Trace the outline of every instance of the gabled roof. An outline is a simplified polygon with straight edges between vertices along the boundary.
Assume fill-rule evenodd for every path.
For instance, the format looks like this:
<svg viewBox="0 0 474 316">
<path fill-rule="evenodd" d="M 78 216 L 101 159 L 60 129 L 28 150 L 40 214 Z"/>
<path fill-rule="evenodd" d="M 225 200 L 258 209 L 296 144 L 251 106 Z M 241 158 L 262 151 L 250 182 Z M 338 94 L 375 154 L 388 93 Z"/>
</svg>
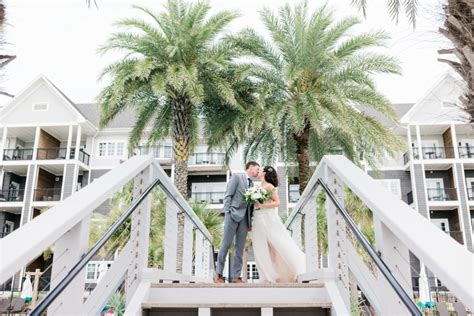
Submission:
<svg viewBox="0 0 474 316">
<path fill-rule="evenodd" d="M 426 105 L 427 101 L 430 105 L 439 106 L 439 111 L 435 111 L 442 117 L 445 117 L 448 121 L 453 119 L 453 116 L 446 114 L 451 114 L 455 113 L 464 114 L 461 108 L 452 107 L 451 109 L 443 109 L 444 105 L 443 103 L 449 99 L 453 99 L 454 103 L 458 104 L 458 99 L 464 88 L 464 83 L 455 76 L 452 71 L 448 71 L 441 76 L 440 76 L 433 86 L 428 89 L 423 95 L 400 119 L 401 123 L 406 124 L 413 120 L 413 116 Z M 441 99 L 438 94 L 446 84 L 452 84 L 453 90 L 442 96 L 447 99 Z M 458 118 L 461 123 L 462 115 L 461 114 Z M 435 99 L 435 103 L 434 101 L 429 99 Z"/>
<path fill-rule="evenodd" d="M 136 117 L 136 113 L 134 109 L 127 108 L 122 112 L 117 115 L 108 125 L 107 128 L 132 128 L 135 122 Z M 77 109 L 94 125 L 97 127 L 99 126 L 100 114 L 101 110 L 99 104 L 95 103 L 86 103 L 82 104 L 76 104 Z"/>
<path fill-rule="evenodd" d="M 31 82 L 6 105 L 1 109 L 0 118 L 6 115 L 15 108 L 15 103 L 24 96 L 28 94 L 32 88 L 40 82 L 44 82 L 58 97 L 64 101 L 64 103 L 70 107 L 71 111 L 78 115 L 84 120 L 87 120 L 76 107 L 74 103 L 57 87 L 45 76 L 41 74 Z"/>
</svg>

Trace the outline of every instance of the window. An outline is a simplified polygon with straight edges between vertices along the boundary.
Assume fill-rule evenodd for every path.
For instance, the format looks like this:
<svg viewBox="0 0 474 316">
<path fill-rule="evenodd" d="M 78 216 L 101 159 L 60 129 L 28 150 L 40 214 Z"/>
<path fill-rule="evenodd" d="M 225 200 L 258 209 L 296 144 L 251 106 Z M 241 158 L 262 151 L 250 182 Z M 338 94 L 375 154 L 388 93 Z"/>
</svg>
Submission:
<svg viewBox="0 0 474 316">
<path fill-rule="evenodd" d="M 383 187 L 387 189 L 398 198 L 402 199 L 401 191 L 400 180 L 398 179 L 383 179 L 381 180 L 377 180 L 378 182 L 382 184 Z"/>
<path fill-rule="evenodd" d="M 109 157 L 116 156 L 123 156 L 125 151 L 125 143 L 123 142 L 100 142 L 99 145 L 99 156 L 111 156 Z"/>
<path fill-rule="evenodd" d="M 107 155 L 110 156 L 114 156 L 115 154 L 115 147 L 116 143 L 114 142 L 108 142 L 107 147 Z"/>
<path fill-rule="evenodd" d="M 48 109 L 48 104 L 46 103 L 36 103 L 34 104 L 33 105 L 33 111 L 47 111 Z"/>
<path fill-rule="evenodd" d="M 119 156 L 123 156 L 124 152 L 124 143 L 122 142 L 118 142 L 117 144 L 117 148 L 116 155 Z"/>
<path fill-rule="evenodd" d="M 90 263 L 87 265 L 86 274 L 86 279 L 89 280 L 95 280 L 96 268 L 96 264 L 94 263 Z"/>
<path fill-rule="evenodd" d="M 99 156 L 105 156 L 106 154 L 106 144 L 105 142 L 101 142 L 100 144 L 99 142 Z"/>
</svg>

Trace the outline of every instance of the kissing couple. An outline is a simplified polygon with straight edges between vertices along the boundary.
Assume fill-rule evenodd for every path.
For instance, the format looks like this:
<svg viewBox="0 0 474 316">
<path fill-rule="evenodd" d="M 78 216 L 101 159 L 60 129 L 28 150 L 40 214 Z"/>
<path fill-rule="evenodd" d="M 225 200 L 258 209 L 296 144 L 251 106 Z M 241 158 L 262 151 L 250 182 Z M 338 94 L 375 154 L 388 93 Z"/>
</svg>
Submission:
<svg viewBox="0 0 474 316">
<path fill-rule="evenodd" d="M 218 254 L 216 270 L 214 277 L 214 283 L 224 283 L 223 271 L 227 254 L 231 245 L 235 241 L 229 281 L 233 283 L 242 283 L 242 277 L 243 253 L 248 232 L 252 231 L 252 239 L 253 251 L 261 283 L 288 283 L 297 281 L 297 276 L 306 271 L 306 257 L 291 237 L 278 214 L 278 208 L 280 204 L 277 188 L 279 184 L 278 175 L 275 168 L 271 166 L 267 166 L 262 169 L 256 161 L 249 161 L 245 167 L 245 173 L 237 173 L 233 175 L 228 183 L 224 197 L 224 236 Z M 265 197 L 256 199 L 252 202 L 245 198 L 248 190 L 254 186 L 253 180 L 260 181 L 259 191 L 265 193 Z"/>
</svg>

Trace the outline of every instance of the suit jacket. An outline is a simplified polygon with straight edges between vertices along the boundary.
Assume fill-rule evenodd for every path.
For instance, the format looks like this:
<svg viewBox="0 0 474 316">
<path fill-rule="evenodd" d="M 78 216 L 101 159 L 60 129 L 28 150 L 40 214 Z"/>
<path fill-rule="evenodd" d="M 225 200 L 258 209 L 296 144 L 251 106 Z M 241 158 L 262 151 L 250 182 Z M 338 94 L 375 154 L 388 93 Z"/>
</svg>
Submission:
<svg viewBox="0 0 474 316">
<path fill-rule="evenodd" d="M 243 196 L 245 192 L 249 187 L 247 177 L 247 175 L 239 173 L 232 176 L 227 186 L 224 198 L 224 207 L 223 209 L 224 213 L 229 212 L 231 216 L 234 221 L 239 222 L 247 215 L 248 224 L 250 226 L 253 207 L 248 207 L 248 205 L 244 199 Z M 247 213 L 247 209 L 249 210 Z"/>
</svg>

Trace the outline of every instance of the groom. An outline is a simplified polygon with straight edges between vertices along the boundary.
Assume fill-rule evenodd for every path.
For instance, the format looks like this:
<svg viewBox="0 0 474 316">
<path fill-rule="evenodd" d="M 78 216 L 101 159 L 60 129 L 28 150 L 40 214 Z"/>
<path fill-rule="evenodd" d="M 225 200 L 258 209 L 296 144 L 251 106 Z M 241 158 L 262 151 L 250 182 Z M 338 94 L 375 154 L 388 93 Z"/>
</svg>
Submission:
<svg viewBox="0 0 474 316">
<path fill-rule="evenodd" d="M 242 174 L 234 174 L 231 178 L 227 186 L 224 198 L 224 206 L 223 210 L 225 214 L 224 225 L 224 236 L 218 254 L 216 272 L 214 279 L 214 283 L 224 283 L 223 271 L 227 254 L 230 246 L 235 238 L 235 245 L 230 276 L 230 281 L 234 283 L 242 283 L 241 274 L 243 253 L 247 235 L 251 222 L 253 206 L 246 203 L 243 197 L 246 190 L 253 185 L 251 178 L 256 177 L 260 170 L 260 165 L 253 161 L 246 163 L 246 171 Z"/>
</svg>

